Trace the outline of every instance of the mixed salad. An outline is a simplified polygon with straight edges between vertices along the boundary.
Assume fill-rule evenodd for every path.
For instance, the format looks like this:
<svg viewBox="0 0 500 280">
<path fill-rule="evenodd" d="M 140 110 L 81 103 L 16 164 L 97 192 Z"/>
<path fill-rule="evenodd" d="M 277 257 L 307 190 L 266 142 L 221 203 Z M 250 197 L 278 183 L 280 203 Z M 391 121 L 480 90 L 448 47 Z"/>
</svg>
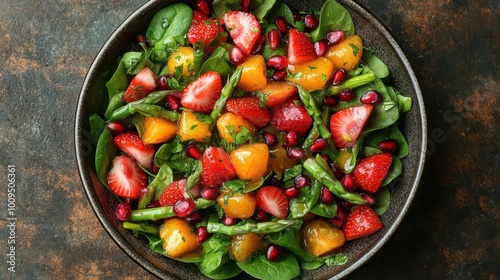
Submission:
<svg viewBox="0 0 500 280">
<path fill-rule="evenodd" d="M 95 168 L 101 182 L 120 199 L 116 212 L 124 227 L 149 242 L 151 250 L 182 262 L 195 264 L 204 275 L 216 279 L 227 279 L 243 272 L 260 279 L 290 279 L 300 276 L 301 269 L 310 270 L 326 265 L 344 265 L 348 260 L 342 249 L 345 243 L 373 234 L 383 228 L 380 217 L 389 206 L 390 194 L 387 185 L 402 173 L 401 159 L 408 155 L 408 144 L 398 125 L 399 115 L 411 109 L 411 99 L 386 84 L 389 80 L 389 69 L 356 33 L 351 16 L 343 6 L 332 0 L 326 1 L 320 11 L 295 12 L 278 0 L 199 0 L 192 6 L 182 3 L 172 4 L 158 11 L 143 34 L 139 34 L 130 51 L 123 54 L 113 75 L 106 85 L 110 101 L 104 115 L 93 114 L 89 119 L 93 137 L 97 140 Z"/>
</svg>

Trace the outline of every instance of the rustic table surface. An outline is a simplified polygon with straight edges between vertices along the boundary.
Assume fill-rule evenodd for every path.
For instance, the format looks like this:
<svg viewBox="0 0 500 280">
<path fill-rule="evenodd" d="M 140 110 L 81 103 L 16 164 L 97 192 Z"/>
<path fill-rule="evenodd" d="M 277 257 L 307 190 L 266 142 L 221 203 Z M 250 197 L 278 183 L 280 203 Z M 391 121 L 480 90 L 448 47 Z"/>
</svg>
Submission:
<svg viewBox="0 0 500 280">
<path fill-rule="evenodd" d="M 0 222 L 1 264 L 0 279 L 59 279 L 68 278 L 121 279 L 154 278 L 119 249 L 103 230 L 85 197 L 76 166 L 73 139 L 73 125 L 78 95 L 87 70 L 99 49 L 117 26 L 146 0 L 78 1 L 51 0 L 41 1 L 20 0 L 10 1 L 2 0 L 0 4 L 0 137 L 1 218 Z M 373 258 L 347 278 L 354 279 L 500 279 L 500 161 L 499 157 L 500 81 L 499 69 L 500 61 L 500 2 L 496 0 L 428 0 L 410 1 L 388 0 L 357 1 L 376 15 L 390 30 L 405 52 L 419 79 L 426 105 L 429 129 L 428 155 L 423 180 L 409 212 L 393 236 Z M 8 174 L 15 174 L 15 230 L 8 219 Z M 15 273 L 7 270 L 10 251 L 9 237 L 13 232 L 15 243 Z"/>
</svg>

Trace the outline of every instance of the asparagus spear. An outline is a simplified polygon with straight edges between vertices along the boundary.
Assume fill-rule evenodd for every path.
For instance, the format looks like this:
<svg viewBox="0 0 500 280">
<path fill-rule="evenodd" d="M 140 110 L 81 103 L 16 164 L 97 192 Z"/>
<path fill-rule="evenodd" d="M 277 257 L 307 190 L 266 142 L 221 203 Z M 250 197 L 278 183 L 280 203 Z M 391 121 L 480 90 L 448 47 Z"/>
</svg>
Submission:
<svg viewBox="0 0 500 280">
<path fill-rule="evenodd" d="M 213 120 L 212 124 L 210 128 L 212 130 L 215 126 L 216 120 L 220 115 L 224 108 L 227 101 L 232 95 L 234 88 L 236 87 L 240 80 L 242 73 L 242 68 L 240 67 L 239 66 L 228 80 L 227 84 L 224 86 L 221 92 L 221 96 L 219 98 L 216 102 L 210 116 L 211 116 L 212 120 Z"/>
<path fill-rule="evenodd" d="M 163 206 L 165 207 L 146 208 L 148 209 L 132 210 L 131 215 L 128 220 L 130 222 L 135 222 L 151 220 L 152 221 L 173 217 L 175 216 L 172 206 Z M 213 200 L 206 200 L 202 198 L 198 198 L 200 199 L 195 200 L 196 208 L 194 209 L 204 209 L 211 206 L 216 202 Z"/>
<path fill-rule="evenodd" d="M 353 77 L 346 80 L 343 84 L 337 86 L 333 86 L 329 87 L 330 93 L 327 94 L 336 94 L 345 89 L 353 89 L 364 85 L 369 83 L 373 81 L 377 78 L 375 74 L 372 71 L 368 72 L 368 73 Z"/>
<path fill-rule="evenodd" d="M 317 163 L 315 159 L 310 158 L 303 162 L 304 168 L 313 175 L 314 178 L 320 181 L 333 193 L 337 196 L 353 204 L 365 204 L 366 202 L 359 194 L 346 191 L 339 182 L 335 179 L 325 170 Z"/>
<path fill-rule="evenodd" d="M 158 116 L 166 119 L 170 121 L 177 122 L 180 116 L 180 114 L 176 112 L 167 110 L 164 110 L 161 106 L 157 105 L 147 104 L 135 104 L 131 106 L 135 111 L 143 115 L 144 116 L 149 117 L 153 116 L 156 117 Z"/>
<path fill-rule="evenodd" d="M 147 96 L 141 99 L 127 104 L 113 111 L 109 118 L 109 121 L 114 121 L 130 116 L 136 112 L 135 106 L 139 104 L 154 104 L 159 102 L 165 98 L 165 96 L 174 92 L 173 90 L 167 90 L 163 91 L 156 91 L 151 93 Z"/>
<path fill-rule="evenodd" d="M 159 235 L 159 228 L 155 226 L 151 225 L 143 224 L 144 223 L 139 224 L 135 223 L 125 222 L 122 224 L 125 229 L 147 233 L 155 235 Z"/>
<path fill-rule="evenodd" d="M 209 233 L 219 233 L 227 235 L 235 235 L 247 233 L 252 233 L 265 234 L 270 233 L 279 232 L 287 228 L 302 222 L 301 220 L 288 220 L 282 219 L 284 220 L 273 221 L 275 222 L 248 223 L 241 225 L 227 226 L 222 223 L 218 223 L 209 221 L 207 225 L 207 229 Z"/>
</svg>

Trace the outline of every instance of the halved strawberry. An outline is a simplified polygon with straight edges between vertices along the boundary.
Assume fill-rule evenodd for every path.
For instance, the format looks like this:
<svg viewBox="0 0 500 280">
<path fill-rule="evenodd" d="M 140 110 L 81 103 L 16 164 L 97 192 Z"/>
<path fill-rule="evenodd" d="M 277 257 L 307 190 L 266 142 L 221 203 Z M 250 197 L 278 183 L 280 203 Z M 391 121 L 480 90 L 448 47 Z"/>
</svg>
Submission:
<svg viewBox="0 0 500 280">
<path fill-rule="evenodd" d="M 312 60 L 316 58 L 317 56 L 316 52 L 314 48 L 314 44 L 311 39 L 307 35 L 306 33 L 298 31 L 297 29 L 290 29 L 289 31 L 288 54 L 288 58 L 289 64 L 299 64 L 307 62 Z"/>
<path fill-rule="evenodd" d="M 276 130 L 285 132 L 294 131 L 300 136 L 306 135 L 311 126 L 313 121 L 311 117 L 307 112 L 303 104 L 297 100 L 291 99 L 274 111 L 270 122 L 272 127 Z"/>
<path fill-rule="evenodd" d="M 261 32 L 261 27 L 258 21 L 253 14 L 245 12 L 239 11 L 230 11 L 223 14 L 223 20 L 228 31 L 235 44 L 240 48 L 248 55 L 250 55 L 256 42 L 259 40 Z"/>
<path fill-rule="evenodd" d="M 222 81 L 219 73 L 214 71 L 209 71 L 200 76 L 184 88 L 181 98 L 181 104 L 185 107 L 199 112 L 208 113 L 212 111 L 215 104 L 217 100 L 220 96 L 222 88 Z"/>
<path fill-rule="evenodd" d="M 373 209 L 366 205 L 355 205 L 352 210 L 347 217 L 343 230 L 346 242 L 347 241 L 367 236 L 372 234 L 383 228 L 383 225 L 379 217 Z"/>
<path fill-rule="evenodd" d="M 129 131 L 124 133 L 117 135 L 113 140 L 116 147 L 118 148 L 128 156 L 134 159 L 138 162 L 144 167 L 149 169 L 153 163 L 153 159 L 155 152 L 153 145 L 145 144 L 136 132 Z"/>
<path fill-rule="evenodd" d="M 297 94 L 297 87 L 293 85 L 283 81 L 269 81 L 266 86 L 260 90 L 264 96 L 265 102 L 265 106 L 269 108 L 276 108 L 280 106 L 285 103 L 285 101 Z"/>
<path fill-rule="evenodd" d="M 156 84 L 157 76 L 147 67 L 145 67 L 132 79 L 123 97 L 124 102 L 129 103 L 143 98 L 156 89 Z"/>
<path fill-rule="evenodd" d="M 224 182 L 238 178 L 235 170 L 231 163 L 229 155 L 225 151 L 222 147 L 218 147 L 209 146 L 205 151 L 202 157 L 202 166 L 201 181 L 204 187 L 213 187 L 217 188 L 221 186 L 223 182 Z"/>
<path fill-rule="evenodd" d="M 179 180 L 173 182 L 164 189 L 158 200 L 161 206 L 173 206 L 178 200 L 186 198 L 184 197 L 184 193 L 187 180 L 186 178 Z"/>
<path fill-rule="evenodd" d="M 113 166 L 107 175 L 107 182 L 111 190 L 118 196 L 125 198 L 137 198 L 139 195 L 142 189 L 147 187 L 146 182 L 147 176 L 145 172 L 138 166 L 134 160 L 124 155 L 114 157 L 113 162 Z"/>
<path fill-rule="evenodd" d="M 257 194 L 257 207 L 266 212 L 272 215 L 281 219 L 285 219 L 287 217 L 289 208 L 289 202 L 282 189 L 274 186 L 265 186 L 258 189 Z"/>
<path fill-rule="evenodd" d="M 227 34 L 217 20 L 212 19 L 201 13 L 197 11 L 193 11 L 193 16 L 192 23 L 187 35 L 188 39 L 192 45 L 193 44 L 201 40 L 204 44 L 206 53 L 210 53 L 214 51 L 220 43 L 225 42 L 227 38 Z"/>
<path fill-rule="evenodd" d="M 371 193 L 375 193 L 379 188 L 387 175 L 389 168 L 392 163 L 392 156 L 387 153 L 383 154 L 377 154 L 363 158 L 356 165 L 353 171 L 354 179 L 357 184 L 359 189 L 363 191 Z"/>
<path fill-rule="evenodd" d="M 336 147 L 340 149 L 348 147 L 349 149 L 355 145 L 358 138 L 368 119 L 373 108 L 373 105 L 367 104 L 359 106 L 346 108 L 339 111 L 335 113 L 331 116 L 330 123 L 330 130 L 332 135 L 332 139 Z"/>
<path fill-rule="evenodd" d="M 260 107 L 260 99 L 256 96 L 247 96 L 245 97 L 231 98 L 227 100 L 226 105 L 226 111 L 230 112 L 240 116 L 248 120 L 254 124 L 257 128 L 261 128 L 268 124 L 270 119 L 270 114 L 266 107 Z"/>
</svg>

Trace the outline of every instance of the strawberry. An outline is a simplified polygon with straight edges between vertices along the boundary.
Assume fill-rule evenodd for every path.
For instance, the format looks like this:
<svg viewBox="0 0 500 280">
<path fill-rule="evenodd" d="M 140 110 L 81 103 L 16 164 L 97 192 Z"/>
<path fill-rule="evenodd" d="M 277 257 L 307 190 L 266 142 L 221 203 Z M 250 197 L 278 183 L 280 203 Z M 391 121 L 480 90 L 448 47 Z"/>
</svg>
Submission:
<svg viewBox="0 0 500 280">
<path fill-rule="evenodd" d="M 134 160 L 124 155 L 116 156 L 113 160 L 113 166 L 107 175 L 107 182 L 111 190 L 118 196 L 125 198 L 136 198 L 140 195 L 141 190 L 147 187 L 146 182 L 147 176 L 145 172 L 138 166 Z"/>
<path fill-rule="evenodd" d="M 132 79 L 123 97 L 123 102 L 129 103 L 143 98 L 156 89 L 156 82 L 157 78 L 155 74 L 147 67 L 145 67 Z"/>
<path fill-rule="evenodd" d="M 228 31 L 235 44 L 241 49 L 248 55 L 250 55 L 256 42 L 260 39 L 261 27 L 258 21 L 255 16 L 250 13 L 239 11 L 230 11 L 223 14 L 223 20 Z"/>
<path fill-rule="evenodd" d="M 366 192 L 374 193 L 378 190 L 386 176 L 393 159 L 391 155 L 387 153 L 383 154 L 377 154 L 363 158 L 356 165 L 353 171 L 354 179 L 357 184 L 359 189 Z"/>
<path fill-rule="evenodd" d="M 225 151 L 222 147 L 218 147 L 209 146 L 205 151 L 202 157 L 202 166 L 201 181 L 204 187 L 220 187 L 223 182 L 230 180 L 236 179 L 237 175 L 235 170 L 231 163 L 229 155 Z"/>
<path fill-rule="evenodd" d="M 352 210 L 348 215 L 343 230 L 344 235 L 346 241 L 347 241 L 367 236 L 372 234 L 383 228 L 382 224 L 379 217 L 373 209 L 366 205 L 355 205 Z"/>
<path fill-rule="evenodd" d="M 272 215 L 281 219 L 285 219 L 287 217 L 289 208 L 289 202 L 282 189 L 274 186 L 265 186 L 258 189 L 257 194 L 257 207 L 266 212 Z"/>
<path fill-rule="evenodd" d="M 366 123 L 373 108 L 373 105 L 368 104 L 359 106 L 346 108 L 339 111 L 333 114 L 330 119 L 330 130 L 332 135 L 332 139 L 336 147 L 340 149 L 348 147 L 349 148 L 354 146 L 365 124 Z"/>
<path fill-rule="evenodd" d="M 138 162 L 146 168 L 150 168 L 152 165 L 155 152 L 153 145 L 145 144 L 136 132 L 129 131 L 116 136 L 113 140 L 116 147 L 118 148 L 128 156 L 132 158 Z"/>
<path fill-rule="evenodd" d="M 186 86 L 183 91 L 181 97 L 181 104 L 185 107 L 199 112 L 208 113 L 212 111 L 215 104 L 217 100 L 220 96 L 222 88 L 222 81 L 219 73 L 214 71 L 208 71 Z"/>
<path fill-rule="evenodd" d="M 225 42 L 227 38 L 227 34 L 217 20 L 212 19 L 201 13 L 197 11 L 193 11 L 193 17 L 191 26 L 188 32 L 187 37 L 191 44 L 193 44 L 199 41 L 203 42 L 205 49 L 205 53 L 211 53 L 219 46 L 221 42 Z"/>
<path fill-rule="evenodd" d="M 178 200 L 190 198 L 194 199 L 199 197 L 200 188 L 200 184 L 196 185 L 188 191 L 186 191 L 187 182 L 187 178 L 185 178 L 173 182 L 164 189 L 158 200 L 161 206 L 173 206 Z"/>
<path fill-rule="evenodd" d="M 288 57 L 289 64 L 299 64 L 307 62 L 312 60 L 316 58 L 317 56 L 314 46 L 314 44 L 310 38 L 303 32 L 301 32 L 296 29 L 290 29 L 289 32 Z"/>
<path fill-rule="evenodd" d="M 285 132 L 294 131 L 300 136 L 306 135 L 310 128 L 313 121 L 311 117 L 307 112 L 304 106 L 297 100 L 291 99 L 274 111 L 270 122 L 272 127 L 276 130 Z"/>
<path fill-rule="evenodd" d="M 232 98 L 228 99 L 226 103 L 226 110 L 230 112 L 240 116 L 248 120 L 254 124 L 257 128 L 261 128 L 267 125 L 270 119 L 270 114 L 268 110 L 260 106 L 260 99 L 256 96 L 249 96 L 245 97 Z"/>
<path fill-rule="evenodd" d="M 297 87 L 292 84 L 283 81 L 279 82 L 273 81 L 269 81 L 266 86 L 260 90 L 264 96 L 265 102 L 265 106 L 269 108 L 276 108 L 280 106 L 285 103 L 285 101 L 297 94 Z"/>
</svg>

